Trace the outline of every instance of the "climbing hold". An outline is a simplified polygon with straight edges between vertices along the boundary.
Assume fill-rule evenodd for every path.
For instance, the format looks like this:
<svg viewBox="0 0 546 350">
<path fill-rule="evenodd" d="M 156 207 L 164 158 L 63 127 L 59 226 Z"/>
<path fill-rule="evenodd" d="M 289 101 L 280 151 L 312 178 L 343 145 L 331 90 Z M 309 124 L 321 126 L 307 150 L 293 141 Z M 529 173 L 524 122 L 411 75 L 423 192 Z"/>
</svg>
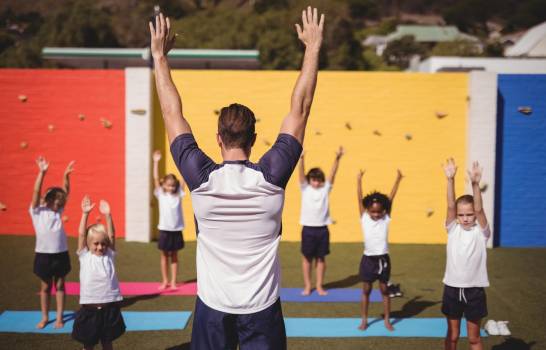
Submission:
<svg viewBox="0 0 546 350">
<path fill-rule="evenodd" d="M 260 118 L 256 118 L 256 122 L 260 122 L 262 120 Z"/>
<path fill-rule="evenodd" d="M 102 124 L 105 128 L 110 129 L 112 126 L 112 122 L 107 119 L 103 118 L 100 119 L 100 120 Z"/>
<path fill-rule="evenodd" d="M 336 220 L 332 220 L 332 225 L 336 225 L 337 223 L 337 221 Z"/>
<path fill-rule="evenodd" d="M 410 139 L 411 141 L 413 137 L 411 133 L 406 133 L 405 136 L 406 140 L 410 141 Z"/>
<path fill-rule="evenodd" d="M 322 135 L 322 132 L 320 130 L 316 130 L 315 133 L 316 136 L 318 136 Z"/>
<path fill-rule="evenodd" d="M 0 211 L 6 211 L 7 209 L 7 205 L 1 202 L 0 203 Z"/>
<path fill-rule="evenodd" d="M 263 140 L 263 141 L 266 146 L 271 146 L 271 143 L 266 139 Z"/>
<path fill-rule="evenodd" d="M 348 130 L 352 130 L 352 127 L 350 123 L 348 121 L 347 123 L 346 121 L 345 126 Z"/>
<path fill-rule="evenodd" d="M 68 222 L 69 221 L 69 217 L 67 215 L 63 215 L 62 217 L 62 221 L 64 222 Z"/>
<path fill-rule="evenodd" d="M 79 114 L 78 117 L 80 121 L 84 121 L 86 118 L 87 117 L 83 114 Z"/>
<path fill-rule="evenodd" d="M 486 192 L 488 188 L 488 184 L 486 183 L 485 183 L 481 185 L 480 188 L 480 192 L 482 193 Z"/>
<path fill-rule="evenodd" d="M 19 95 L 18 98 L 22 103 L 23 101 L 23 103 L 27 101 L 27 96 L 25 95 Z"/>
<path fill-rule="evenodd" d="M 221 112 L 217 109 L 215 109 L 214 112 L 215 115 L 219 115 L 220 113 Z"/>
<path fill-rule="evenodd" d="M 528 115 L 532 114 L 532 108 L 529 106 L 520 106 L 519 108 L 518 106 L 518 111 L 523 114 Z"/>
<path fill-rule="evenodd" d="M 373 131 L 373 134 L 377 136 L 382 136 L 382 133 L 378 130 L 377 129 Z"/>
<path fill-rule="evenodd" d="M 434 214 L 434 210 L 432 208 L 428 208 L 426 212 L 427 217 L 430 217 Z"/>
<path fill-rule="evenodd" d="M 22 141 L 20 144 L 20 148 L 23 149 L 29 148 L 28 147 L 28 143 L 26 141 Z"/>
<path fill-rule="evenodd" d="M 55 128 L 53 124 L 49 124 L 48 126 L 48 130 L 49 132 L 53 132 Z"/>
<path fill-rule="evenodd" d="M 146 110 L 144 109 L 133 109 L 132 108 L 131 113 L 138 115 L 144 115 L 146 114 Z"/>
<path fill-rule="evenodd" d="M 437 118 L 440 119 L 441 119 L 445 118 L 448 114 L 444 112 L 439 111 L 435 111 L 437 112 L 435 113 Z"/>
<path fill-rule="evenodd" d="M 99 223 L 100 223 L 102 219 L 101 216 L 96 216 L 96 222 Z"/>
</svg>

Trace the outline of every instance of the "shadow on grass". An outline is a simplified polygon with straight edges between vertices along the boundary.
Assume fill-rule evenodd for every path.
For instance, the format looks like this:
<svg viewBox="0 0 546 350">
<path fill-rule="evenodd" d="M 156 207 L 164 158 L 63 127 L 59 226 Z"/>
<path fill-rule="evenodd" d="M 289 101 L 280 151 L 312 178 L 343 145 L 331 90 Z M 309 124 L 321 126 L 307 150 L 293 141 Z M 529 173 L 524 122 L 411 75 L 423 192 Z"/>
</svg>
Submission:
<svg viewBox="0 0 546 350">
<path fill-rule="evenodd" d="M 190 348 L 190 344 L 191 343 L 187 342 L 185 343 L 171 347 L 164 349 L 167 350 L 189 350 Z"/>
<path fill-rule="evenodd" d="M 140 301 L 148 300 L 157 298 L 161 294 L 157 293 L 152 294 L 142 295 L 128 297 L 124 297 L 124 298 L 120 303 L 120 308 L 124 308 L 132 305 Z"/>
<path fill-rule="evenodd" d="M 354 274 L 356 275 L 351 275 L 345 278 L 340 280 L 327 283 L 323 285 L 323 288 L 327 289 L 340 288 L 345 288 L 353 286 L 361 282 L 361 280 L 358 274 Z"/>
<path fill-rule="evenodd" d="M 406 302 L 403 306 L 401 310 L 391 312 L 390 316 L 397 319 L 404 318 L 410 318 L 415 316 L 419 314 L 428 308 L 435 305 L 440 303 L 439 301 L 435 301 L 421 300 L 422 296 L 417 296 Z M 398 320 L 394 320 L 393 324 L 398 322 Z"/>
<path fill-rule="evenodd" d="M 535 340 L 528 343 L 521 339 L 517 338 L 509 337 L 510 338 L 506 338 L 504 342 L 500 344 L 492 346 L 491 350 L 529 350 L 536 344 Z"/>
</svg>

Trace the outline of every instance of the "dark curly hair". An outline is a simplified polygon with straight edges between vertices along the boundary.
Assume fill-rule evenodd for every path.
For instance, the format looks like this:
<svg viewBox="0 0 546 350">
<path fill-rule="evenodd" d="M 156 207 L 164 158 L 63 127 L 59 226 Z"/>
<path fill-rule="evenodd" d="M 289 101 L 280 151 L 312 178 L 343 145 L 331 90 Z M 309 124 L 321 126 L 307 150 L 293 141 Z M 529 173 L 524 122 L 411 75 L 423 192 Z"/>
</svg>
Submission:
<svg viewBox="0 0 546 350">
<path fill-rule="evenodd" d="M 180 182 L 176 176 L 174 174 L 170 173 L 170 174 L 165 175 L 160 181 L 161 186 L 165 181 L 170 180 L 174 181 L 175 185 L 175 194 L 180 188 Z"/>
<path fill-rule="evenodd" d="M 314 179 L 318 180 L 322 182 L 325 182 L 325 175 L 323 171 L 319 168 L 314 168 L 310 169 L 306 176 L 307 182 L 311 181 L 310 180 L 310 179 Z"/>
<path fill-rule="evenodd" d="M 56 198 L 62 199 L 65 203 L 67 195 L 67 194 L 64 189 L 63 189 L 59 187 L 51 187 L 47 189 L 44 197 L 44 201 L 48 204 L 52 203 Z"/>
<path fill-rule="evenodd" d="M 382 193 L 375 191 L 371 193 L 370 193 L 363 198 L 362 202 L 365 208 L 368 209 L 375 203 L 379 203 L 388 214 L 390 214 L 391 208 L 391 201 L 388 196 Z"/>
</svg>

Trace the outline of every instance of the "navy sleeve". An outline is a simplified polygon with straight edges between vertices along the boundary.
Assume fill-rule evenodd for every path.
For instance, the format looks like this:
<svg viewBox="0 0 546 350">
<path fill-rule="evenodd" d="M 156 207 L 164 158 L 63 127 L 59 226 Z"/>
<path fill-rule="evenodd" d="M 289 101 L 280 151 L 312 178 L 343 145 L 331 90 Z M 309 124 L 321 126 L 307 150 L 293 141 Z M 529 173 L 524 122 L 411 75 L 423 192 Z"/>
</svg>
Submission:
<svg viewBox="0 0 546 350">
<path fill-rule="evenodd" d="M 285 188 L 299 160 L 302 150 L 302 146 L 296 138 L 288 134 L 284 134 L 280 133 L 275 143 L 269 151 L 265 153 L 259 161 L 258 164 L 264 175 L 266 181 L 282 188 Z"/>
<path fill-rule="evenodd" d="M 170 146 L 172 156 L 190 191 L 192 191 L 208 180 L 209 174 L 218 167 L 216 163 L 205 154 L 198 146 L 192 134 L 188 133 L 177 136 Z"/>
</svg>

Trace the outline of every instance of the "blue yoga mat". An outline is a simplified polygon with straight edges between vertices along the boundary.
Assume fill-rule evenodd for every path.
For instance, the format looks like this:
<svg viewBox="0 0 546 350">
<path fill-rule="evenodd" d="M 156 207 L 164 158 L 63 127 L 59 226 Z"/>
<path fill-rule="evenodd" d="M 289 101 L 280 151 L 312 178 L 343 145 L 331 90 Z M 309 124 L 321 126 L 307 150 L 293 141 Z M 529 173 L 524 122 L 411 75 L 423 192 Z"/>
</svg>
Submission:
<svg viewBox="0 0 546 350">
<path fill-rule="evenodd" d="M 285 318 L 286 333 L 288 337 L 388 337 L 445 337 L 447 330 L 447 326 L 445 318 L 417 318 L 395 319 L 390 320 L 396 330 L 391 332 L 385 328 L 382 319 L 369 319 L 369 328 L 365 331 L 360 331 L 358 328 L 362 319 L 358 318 Z M 463 318 L 461 322 L 461 337 L 466 337 L 466 323 Z M 481 330 L 481 335 L 486 336 L 485 330 Z"/>
<path fill-rule="evenodd" d="M 309 296 L 301 296 L 302 288 L 281 288 L 281 301 L 286 302 L 357 302 L 361 302 L 362 289 L 354 288 L 347 288 L 327 289 L 328 295 L 324 296 L 318 295 L 315 289 Z M 373 289 L 370 298 L 370 302 L 382 302 L 382 297 L 379 290 Z"/>
<path fill-rule="evenodd" d="M 56 312 L 50 312 L 49 317 L 50 321 L 43 330 L 35 328 L 36 324 L 41 320 L 41 312 L 37 311 L 5 311 L 0 316 L 0 332 L 35 333 L 59 334 L 72 332 L 74 317 L 74 313 L 66 310 L 64 316 L 65 323 L 64 327 L 60 329 L 55 329 L 54 324 L 56 316 Z M 144 312 L 126 311 L 122 312 L 125 322 L 127 331 L 177 330 L 185 329 L 192 312 Z"/>
</svg>

